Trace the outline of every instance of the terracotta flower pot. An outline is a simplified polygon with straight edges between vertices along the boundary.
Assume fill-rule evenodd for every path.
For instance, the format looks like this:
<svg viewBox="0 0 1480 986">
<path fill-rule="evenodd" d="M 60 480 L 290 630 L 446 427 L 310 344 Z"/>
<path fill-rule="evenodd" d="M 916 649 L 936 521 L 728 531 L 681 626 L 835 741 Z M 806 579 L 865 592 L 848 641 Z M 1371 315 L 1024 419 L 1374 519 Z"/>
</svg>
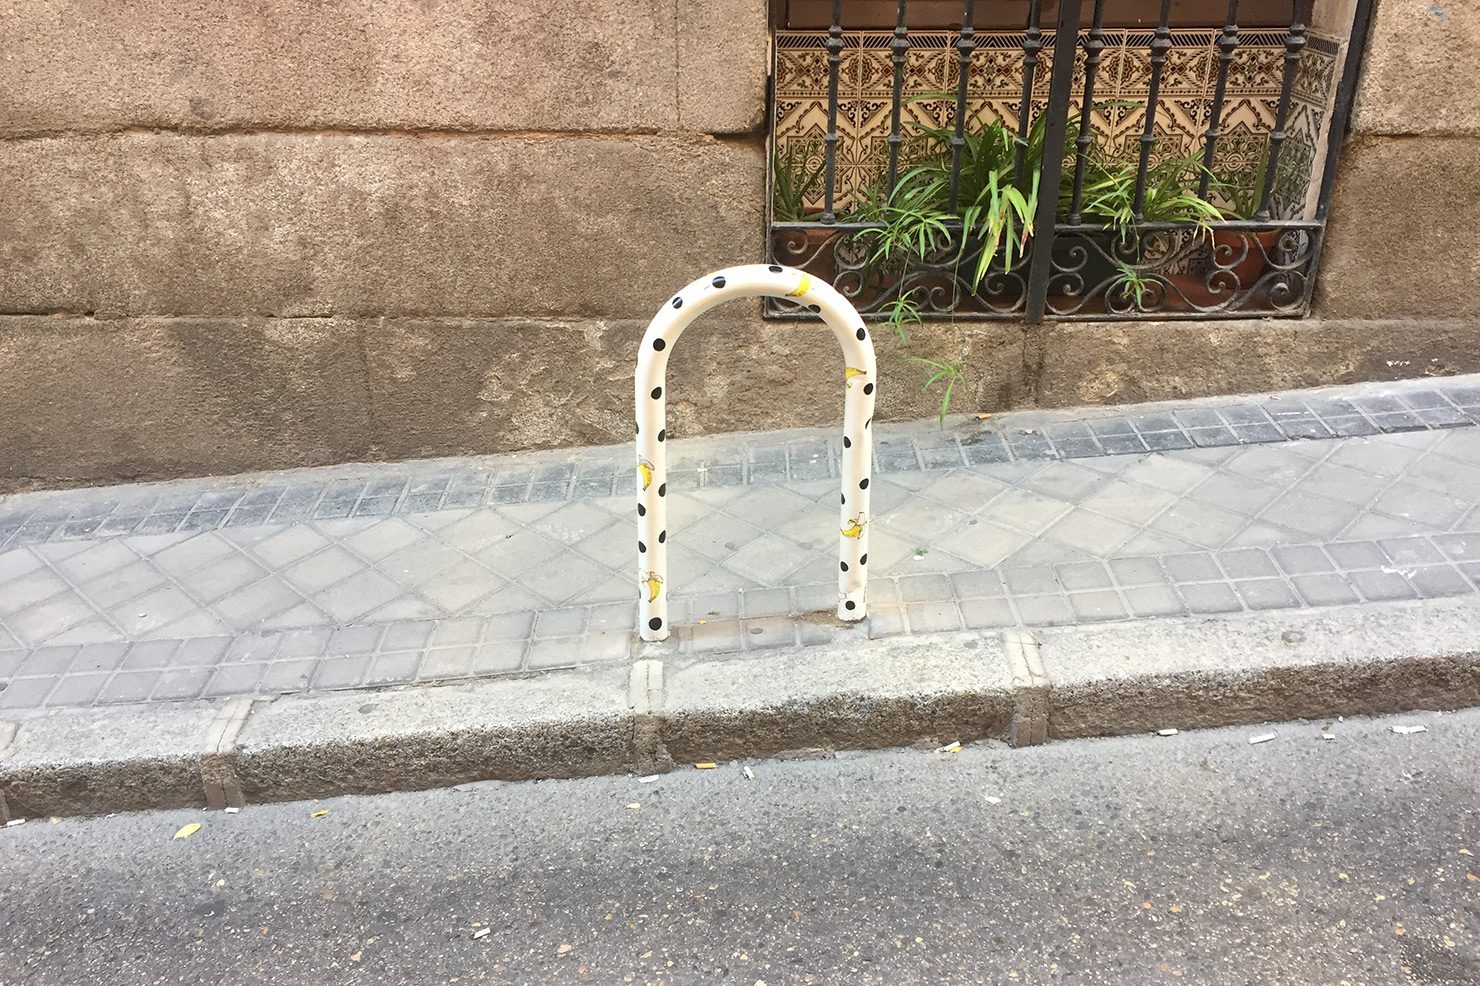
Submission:
<svg viewBox="0 0 1480 986">
<path fill-rule="evenodd" d="M 1279 240 L 1281 230 L 1245 230 L 1215 229 L 1212 233 L 1212 263 L 1208 284 L 1213 288 L 1223 291 L 1246 290 L 1253 286 L 1263 274 Z"/>
</svg>

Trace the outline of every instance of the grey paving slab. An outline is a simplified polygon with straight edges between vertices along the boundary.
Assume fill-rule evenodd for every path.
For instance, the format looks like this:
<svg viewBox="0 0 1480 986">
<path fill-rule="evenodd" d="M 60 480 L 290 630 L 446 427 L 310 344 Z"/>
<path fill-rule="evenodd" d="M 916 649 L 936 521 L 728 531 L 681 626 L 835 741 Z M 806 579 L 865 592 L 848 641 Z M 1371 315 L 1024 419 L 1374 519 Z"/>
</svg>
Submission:
<svg viewBox="0 0 1480 986">
<path fill-rule="evenodd" d="M 670 599 L 677 652 L 744 655 L 770 645 L 809 646 L 855 632 L 872 635 L 1329 605 L 1474 592 L 1480 565 L 1480 428 L 1474 427 L 1480 382 L 1459 380 L 1134 408 L 1012 413 L 991 420 L 880 426 L 870 531 L 871 617 L 864 628 L 839 627 L 829 615 L 836 602 L 836 437 L 825 431 L 674 441 L 668 538 Z M 626 448 L 290 472 L 249 482 L 225 480 L 0 497 L 0 700 L 8 708 L 380 685 L 556 669 L 631 657 L 637 549 Z"/>
</svg>

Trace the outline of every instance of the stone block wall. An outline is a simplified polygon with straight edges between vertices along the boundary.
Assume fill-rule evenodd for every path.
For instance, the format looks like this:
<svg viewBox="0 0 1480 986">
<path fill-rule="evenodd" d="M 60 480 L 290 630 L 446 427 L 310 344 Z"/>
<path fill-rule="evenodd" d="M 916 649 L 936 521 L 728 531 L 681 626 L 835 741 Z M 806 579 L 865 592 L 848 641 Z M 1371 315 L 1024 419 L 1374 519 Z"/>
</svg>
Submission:
<svg viewBox="0 0 1480 986">
<path fill-rule="evenodd" d="M 1344 147 L 1333 199 L 1317 299 L 1318 312 L 1335 317 L 1480 318 L 1480 177 L 1480 105 L 1473 81 L 1480 72 L 1480 0 L 1378 0 L 1348 141 Z"/>
<path fill-rule="evenodd" d="M 766 82 L 770 47 L 765 0 L 547 0 L 541 4 L 490 0 L 11 0 L 0 20 L 0 490 L 628 440 L 631 354 L 653 307 L 700 272 L 763 258 Z M 1165 397 L 1413 373 L 1419 365 L 1480 369 L 1471 272 L 1478 263 L 1475 197 L 1476 103 L 1446 81 L 1477 58 L 1475 0 L 1437 10 L 1415 0 L 1381 0 L 1354 140 L 1343 161 L 1317 317 L 1303 322 L 1024 326 L 1005 323 L 935 323 L 914 333 L 909 353 L 964 361 L 972 381 L 959 410 Z M 697 324 L 674 357 L 670 411 L 675 435 L 826 423 L 841 414 L 835 346 L 823 328 L 762 321 L 756 305 L 734 304 Z M 883 417 L 922 417 L 936 408 L 892 340 L 880 332 Z"/>
</svg>

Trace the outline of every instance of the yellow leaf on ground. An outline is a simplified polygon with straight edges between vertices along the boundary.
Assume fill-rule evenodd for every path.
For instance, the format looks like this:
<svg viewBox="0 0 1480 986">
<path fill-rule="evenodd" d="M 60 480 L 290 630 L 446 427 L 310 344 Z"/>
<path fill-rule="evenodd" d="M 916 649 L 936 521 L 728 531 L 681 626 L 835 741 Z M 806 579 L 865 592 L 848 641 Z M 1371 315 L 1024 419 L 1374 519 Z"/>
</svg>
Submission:
<svg viewBox="0 0 1480 986">
<path fill-rule="evenodd" d="M 322 809 L 311 813 L 309 817 L 312 819 L 317 819 L 325 816 L 330 813 L 328 809 Z"/>
<path fill-rule="evenodd" d="M 189 838 L 203 827 L 201 822 L 192 822 L 182 827 L 174 834 L 173 838 L 177 840 Z"/>
<path fill-rule="evenodd" d="M 715 769 L 717 765 L 712 762 L 701 762 L 695 764 L 696 769 L 704 770 Z"/>
</svg>

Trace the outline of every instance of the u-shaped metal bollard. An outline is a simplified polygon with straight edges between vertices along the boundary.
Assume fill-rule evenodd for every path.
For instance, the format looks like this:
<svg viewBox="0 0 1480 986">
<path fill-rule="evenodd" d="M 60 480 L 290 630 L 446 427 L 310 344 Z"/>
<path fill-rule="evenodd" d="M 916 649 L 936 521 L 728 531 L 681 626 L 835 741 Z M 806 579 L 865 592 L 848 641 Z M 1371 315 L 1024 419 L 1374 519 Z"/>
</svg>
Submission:
<svg viewBox="0 0 1480 986">
<path fill-rule="evenodd" d="M 666 452 L 666 368 L 670 352 L 684 329 L 701 314 L 723 302 L 744 297 L 769 296 L 793 299 L 815 310 L 836 335 L 843 347 L 845 396 L 840 527 L 838 616 L 846 621 L 864 618 L 869 512 L 869 470 L 871 462 L 871 424 L 877 387 L 875 357 L 871 339 L 854 307 L 832 287 L 799 270 L 775 265 L 748 265 L 721 270 L 687 285 L 653 317 L 642 341 L 635 374 L 635 389 L 640 590 L 639 629 L 642 640 L 665 640 L 670 632 L 667 604 Z"/>
</svg>

